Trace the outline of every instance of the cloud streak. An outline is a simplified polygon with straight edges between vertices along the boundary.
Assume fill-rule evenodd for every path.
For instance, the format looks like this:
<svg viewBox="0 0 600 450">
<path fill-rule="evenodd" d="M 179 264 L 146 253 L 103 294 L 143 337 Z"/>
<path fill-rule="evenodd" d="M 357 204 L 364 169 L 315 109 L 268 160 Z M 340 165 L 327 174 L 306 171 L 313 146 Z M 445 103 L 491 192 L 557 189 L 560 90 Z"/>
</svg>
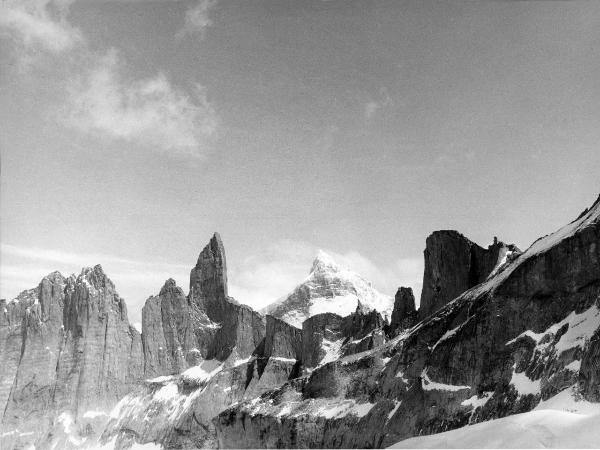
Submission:
<svg viewBox="0 0 600 450">
<path fill-rule="evenodd" d="M 69 23 L 66 18 L 68 14 L 68 7 L 71 1 L 59 0 L 4 0 L 0 6 L 0 28 L 19 42 L 28 50 L 38 47 L 54 53 L 59 53 L 72 48 L 83 39 L 80 31 Z"/>
<path fill-rule="evenodd" d="M 203 156 L 208 152 L 216 133 L 219 122 L 215 111 L 206 98 L 205 90 L 201 85 L 197 85 L 193 96 L 187 94 L 173 85 L 165 74 L 160 73 L 153 77 L 139 80 L 127 78 L 121 74 L 123 64 L 116 50 L 111 49 L 89 73 L 75 80 L 69 88 L 69 100 L 67 105 L 66 124 L 83 132 L 103 136 L 149 147 L 159 151 L 196 156 Z"/>
<path fill-rule="evenodd" d="M 66 102 L 60 109 L 60 120 L 64 125 L 101 139 L 117 140 L 167 154 L 181 156 L 204 157 L 211 151 L 219 126 L 219 116 L 207 98 L 205 89 L 199 82 L 190 90 L 184 90 L 176 86 L 165 73 L 160 72 L 145 78 L 126 77 L 128 62 L 113 48 L 100 52 L 91 50 L 82 33 L 68 22 L 69 7 L 74 0 L 5 0 L 0 7 L 0 30 L 18 44 L 15 48 L 22 62 L 30 62 L 33 58 L 42 54 L 64 54 L 69 57 L 60 60 L 72 75 L 68 76 Z M 216 4 L 216 0 L 201 0 L 193 4 L 187 11 L 185 28 L 189 31 L 202 31 L 213 23 L 208 16 L 210 9 Z"/>
<path fill-rule="evenodd" d="M 204 34 L 207 28 L 213 24 L 213 23 L 209 15 L 210 10 L 217 4 L 217 0 L 199 0 L 186 11 L 184 24 L 181 35 L 185 34 L 200 33 L 201 37 L 204 37 Z"/>
</svg>

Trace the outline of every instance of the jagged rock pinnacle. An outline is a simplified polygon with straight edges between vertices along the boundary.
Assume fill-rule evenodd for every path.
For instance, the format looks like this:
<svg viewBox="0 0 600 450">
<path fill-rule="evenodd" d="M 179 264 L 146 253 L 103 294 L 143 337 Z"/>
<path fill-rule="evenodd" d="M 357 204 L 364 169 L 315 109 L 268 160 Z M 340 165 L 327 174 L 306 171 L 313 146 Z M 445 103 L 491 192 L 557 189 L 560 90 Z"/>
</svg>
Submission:
<svg viewBox="0 0 600 450">
<path fill-rule="evenodd" d="M 192 270 L 190 274 L 190 298 L 200 306 L 205 306 L 207 302 L 223 299 L 228 296 L 226 259 L 223 243 L 220 236 L 216 231 L 208 244 L 207 244 L 199 255 L 196 265 Z"/>
</svg>

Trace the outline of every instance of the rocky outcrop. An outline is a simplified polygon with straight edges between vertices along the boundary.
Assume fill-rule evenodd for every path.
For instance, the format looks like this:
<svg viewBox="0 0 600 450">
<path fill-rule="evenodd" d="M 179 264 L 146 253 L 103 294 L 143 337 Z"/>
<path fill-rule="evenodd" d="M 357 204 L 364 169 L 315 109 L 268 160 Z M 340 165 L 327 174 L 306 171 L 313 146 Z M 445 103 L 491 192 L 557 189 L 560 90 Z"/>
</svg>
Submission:
<svg viewBox="0 0 600 450">
<path fill-rule="evenodd" d="M 520 252 L 513 244 L 507 245 L 494 239 L 494 243 L 485 249 L 471 241 L 457 231 L 449 230 L 441 230 L 433 233 L 427 238 L 424 252 L 425 266 L 419 316 L 422 319 L 427 317 L 464 292 L 474 286 L 483 282 L 492 272 L 508 256 L 513 257 Z"/>
<path fill-rule="evenodd" d="M 578 219 L 555 233 L 537 241 L 525 252 L 493 268 L 490 277 L 462 294 L 422 322 L 389 342 L 370 351 L 335 360 L 318 366 L 309 374 L 263 395 L 260 399 L 232 406 L 214 419 L 219 445 L 223 447 L 247 446 L 252 447 L 384 447 L 410 436 L 435 433 L 484 420 L 531 410 L 539 401 L 579 382 L 585 387 L 595 375 L 596 346 L 594 336 L 600 326 L 600 204 L 596 204 Z"/>
<path fill-rule="evenodd" d="M 287 322 L 296 327 L 300 328 L 305 320 L 317 314 L 326 313 L 332 313 L 342 316 L 347 316 L 353 313 L 358 301 L 370 310 L 376 310 L 385 315 L 390 316 L 393 308 L 393 299 L 379 292 L 367 281 L 357 274 L 336 264 L 332 257 L 321 250 L 313 262 L 309 276 L 288 295 L 263 309 L 263 313 L 276 317 Z"/>
<path fill-rule="evenodd" d="M 302 325 L 303 346 L 302 351 L 304 367 L 309 368 L 314 367 L 322 363 L 324 359 L 335 358 L 339 357 L 339 349 L 344 338 L 341 329 L 342 317 L 332 313 L 325 313 L 313 316 L 306 320 Z"/>
<path fill-rule="evenodd" d="M 219 326 L 208 318 L 205 312 L 185 296 L 182 289 L 177 286 L 174 280 L 168 279 L 162 288 L 158 296 L 150 297 L 146 302 L 142 310 L 142 339 L 144 351 L 144 378 L 151 378 L 162 375 L 178 374 L 189 367 L 197 365 L 202 359 L 208 356 L 211 342 Z"/>
<path fill-rule="evenodd" d="M 404 287 L 400 287 L 395 296 L 394 308 L 392 313 L 391 322 L 389 327 L 390 333 L 393 336 L 401 331 L 409 328 L 416 324 L 418 320 L 418 314 L 415 305 L 415 299 L 411 288 Z"/>
</svg>

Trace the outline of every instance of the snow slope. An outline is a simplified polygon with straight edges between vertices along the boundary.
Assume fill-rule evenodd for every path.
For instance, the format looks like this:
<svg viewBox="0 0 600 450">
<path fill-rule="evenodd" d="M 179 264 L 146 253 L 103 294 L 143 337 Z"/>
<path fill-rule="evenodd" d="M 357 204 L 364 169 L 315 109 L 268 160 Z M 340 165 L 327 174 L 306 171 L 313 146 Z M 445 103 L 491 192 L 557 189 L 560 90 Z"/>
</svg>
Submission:
<svg viewBox="0 0 600 450">
<path fill-rule="evenodd" d="M 575 387 L 565 390 L 546 401 L 542 402 L 532 411 L 503 418 L 468 426 L 442 433 L 403 440 L 388 448 L 597 448 L 600 443 L 600 405 L 577 399 Z"/>
<path fill-rule="evenodd" d="M 344 317 L 356 311 L 358 300 L 368 310 L 375 309 L 383 315 L 390 317 L 393 309 L 394 299 L 377 291 L 372 285 L 358 274 L 340 266 L 325 252 L 320 251 L 314 261 L 309 276 L 288 295 L 266 307 L 260 312 L 272 315 L 285 321 L 301 329 L 303 321 L 312 316 L 323 313 L 334 313 Z"/>
</svg>

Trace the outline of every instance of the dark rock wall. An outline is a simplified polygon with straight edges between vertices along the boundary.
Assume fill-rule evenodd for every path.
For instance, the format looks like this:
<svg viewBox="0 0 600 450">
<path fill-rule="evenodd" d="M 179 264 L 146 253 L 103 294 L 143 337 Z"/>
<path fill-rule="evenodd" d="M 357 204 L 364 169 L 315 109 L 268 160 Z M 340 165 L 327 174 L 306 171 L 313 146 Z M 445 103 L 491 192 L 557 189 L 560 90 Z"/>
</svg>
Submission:
<svg viewBox="0 0 600 450">
<path fill-rule="evenodd" d="M 391 335 L 396 335 L 398 332 L 414 326 L 418 320 L 418 315 L 415 304 L 415 299 L 411 288 L 404 287 L 400 287 L 395 296 L 394 307 L 389 328 Z"/>
<path fill-rule="evenodd" d="M 303 365 L 308 368 L 316 366 L 322 359 L 325 355 L 323 348 L 323 340 L 331 342 L 337 341 L 343 338 L 341 330 L 342 317 L 332 313 L 325 313 L 313 316 L 303 322 L 302 334 L 303 338 L 303 346 L 302 350 L 303 360 Z"/>
<path fill-rule="evenodd" d="M 427 238 L 424 252 L 425 266 L 421 299 L 419 311 L 419 317 L 423 319 L 434 313 L 451 300 L 455 298 L 470 288 L 484 281 L 497 264 L 500 250 L 505 244 L 497 242 L 485 249 L 474 243 L 458 232 L 450 230 L 441 230 L 433 233 Z"/>
<path fill-rule="evenodd" d="M 302 330 L 292 326 L 281 320 L 267 314 L 266 319 L 266 332 L 264 357 L 275 357 L 302 360 L 302 346 L 303 348 Z"/>
<path fill-rule="evenodd" d="M 190 274 L 190 299 L 200 307 L 208 312 L 214 310 L 219 310 L 218 306 L 218 301 L 228 297 L 226 260 L 223 244 L 219 234 L 215 233 L 207 246 L 203 249 L 198 258 L 196 266 L 192 270 Z M 212 316 L 209 312 L 209 318 L 214 321 L 218 322 L 222 317 Z"/>
</svg>

